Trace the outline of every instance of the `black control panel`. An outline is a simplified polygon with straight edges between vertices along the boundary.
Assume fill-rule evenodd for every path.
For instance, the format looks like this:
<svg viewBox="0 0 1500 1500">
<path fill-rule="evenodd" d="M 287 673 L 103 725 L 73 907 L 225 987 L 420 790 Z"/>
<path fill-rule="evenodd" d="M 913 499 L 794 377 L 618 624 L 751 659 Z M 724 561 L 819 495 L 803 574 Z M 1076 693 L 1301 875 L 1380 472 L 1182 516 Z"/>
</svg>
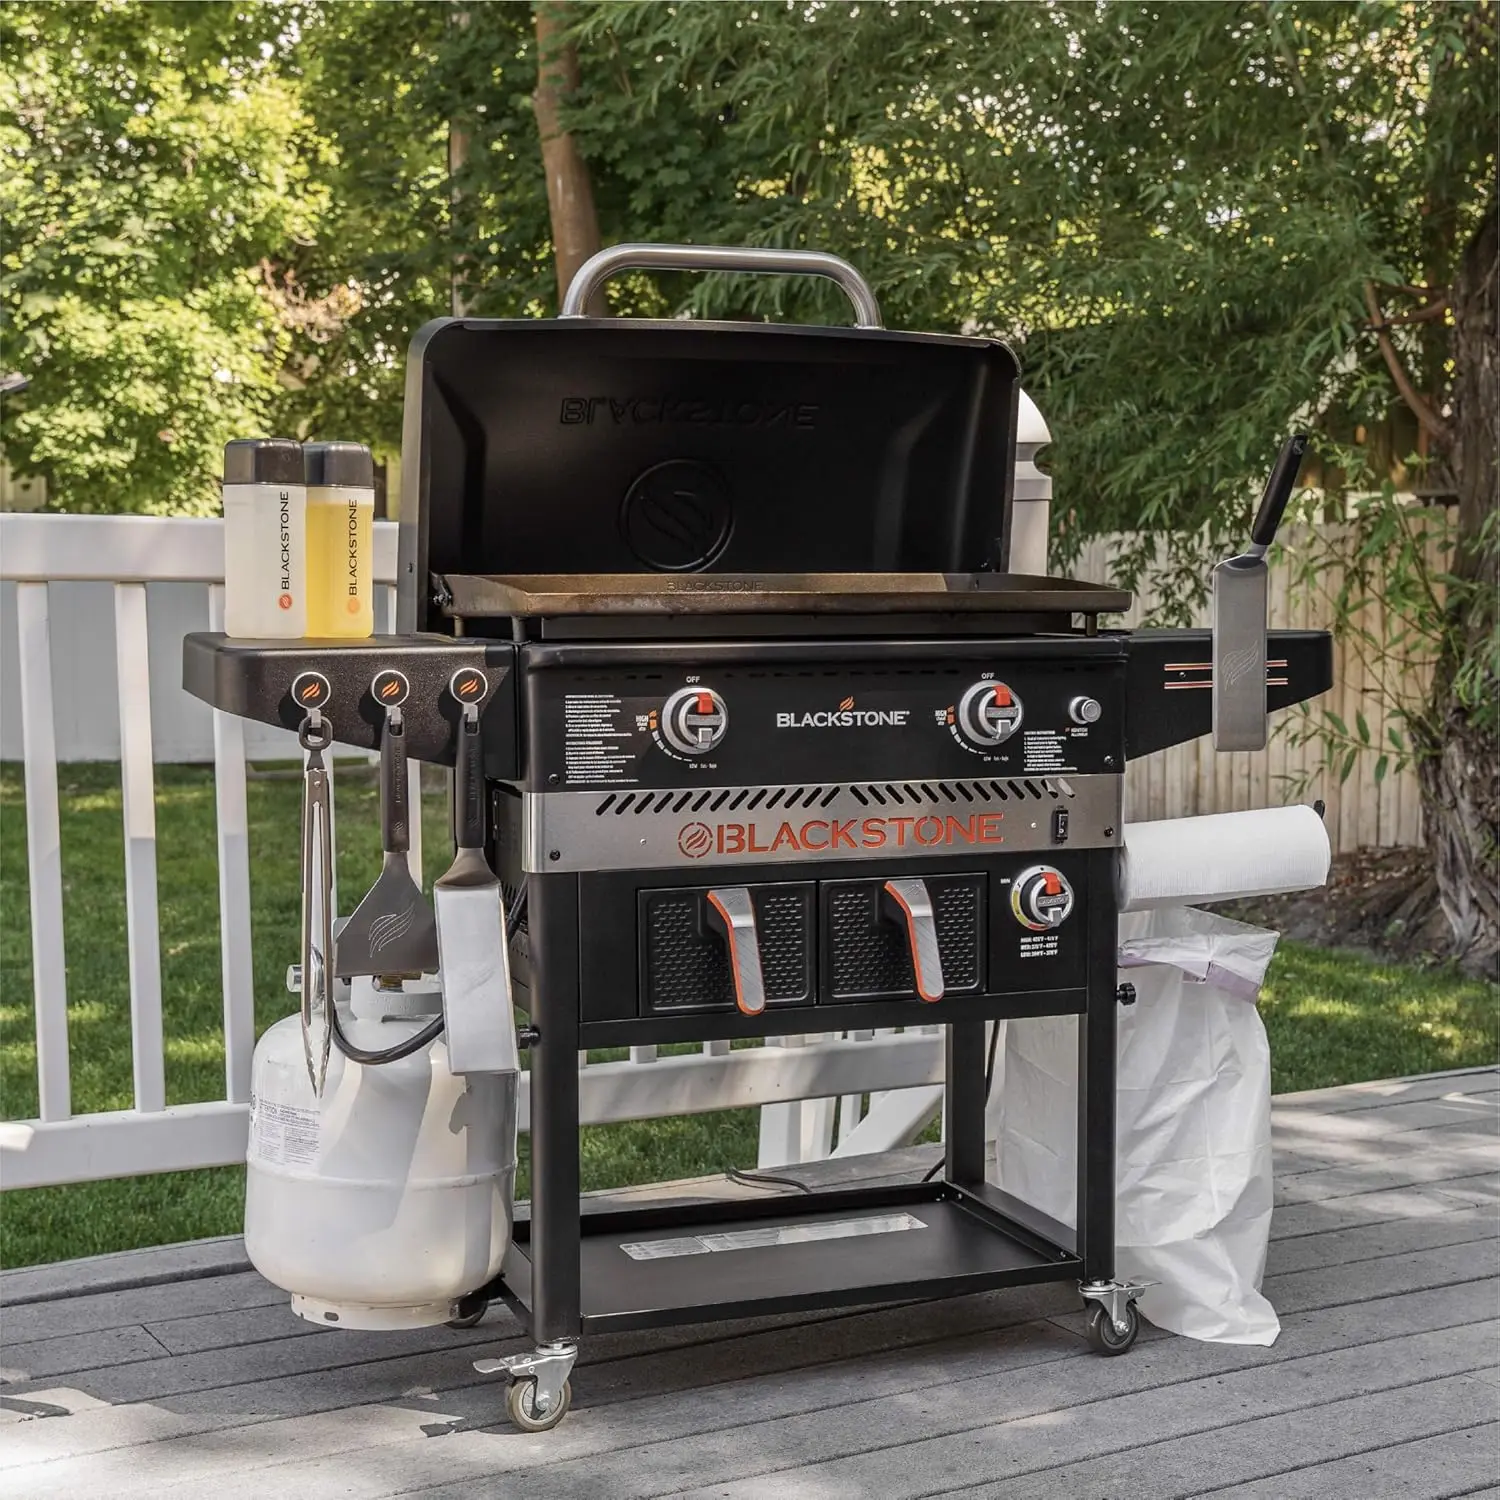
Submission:
<svg viewBox="0 0 1500 1500">
<path fill-rule="evenodd" d="M 634 648 L 521 647 L 520 666 L 526 701 L 529 786 L 556 791 L 864 781 L 885 778 L 1117 774 L 1124 765 L 1124 654 L 1119 642 L 1072 639 L 1061 652 L 1052 641 L 947 642 L 936 650 L 908 645 L 899 654 L 826 643 L 773 649 L 761 642 L 754 661 L 738 659 L 732 646 L 698 646 L 671 662 L 659 646 L 638 660 Z"/>
</svg>

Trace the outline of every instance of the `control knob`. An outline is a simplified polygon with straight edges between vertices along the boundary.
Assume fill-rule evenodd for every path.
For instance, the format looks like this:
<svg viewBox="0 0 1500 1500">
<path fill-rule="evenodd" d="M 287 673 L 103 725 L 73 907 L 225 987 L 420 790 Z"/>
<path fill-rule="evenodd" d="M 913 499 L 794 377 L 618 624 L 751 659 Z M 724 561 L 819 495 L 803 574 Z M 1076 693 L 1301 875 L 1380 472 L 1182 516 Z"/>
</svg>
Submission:
<svg viewBox="0 0 1500 1500">
<path fill-rule="evenodd" d="M 663 706 L 660 719 L 661 732 L 668 745 L 681 753 L 694 756 L 708 753 L 720 744 L 727 733 L 728 723 L 727 708 L 721 696 L 711 689 L 685 688 L 673 693 Z"/>
<path fill-rule="evenodd" d="M 974 745 L 985 747 L 1001 744 L 1015 733 L 1022 721 L 1023 708 L 1020 700 L 1004 682 L 986 681 L 972 685 L 964 694 L 958 706 L 957 725 L 961 734 Z"/>
<path fill-rule="evenodd" d="M 1014 881 L 1011 890 L 1011 904 L 1014 915 L 1021 925 L 1033 931 L 1050 931 L 1060 926 L 1072 912 L 1075 899 L 1071 885 L 1059 871 L 1049 866 L 1036 866 L 1023 871 Z"/>
</svg>

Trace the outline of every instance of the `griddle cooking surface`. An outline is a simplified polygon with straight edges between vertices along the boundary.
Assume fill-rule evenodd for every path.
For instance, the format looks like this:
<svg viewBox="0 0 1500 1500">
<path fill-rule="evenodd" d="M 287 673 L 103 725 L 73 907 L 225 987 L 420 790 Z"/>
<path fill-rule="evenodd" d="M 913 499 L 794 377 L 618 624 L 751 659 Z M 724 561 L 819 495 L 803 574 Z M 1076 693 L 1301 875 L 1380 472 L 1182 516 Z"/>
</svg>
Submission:
<svg viewBox="0 0 1500 1500">
<path fill-rule="evenodd" d="M 1129 592 L 1091 583 L 1029 575 L 914 573 L 862 573 L 754 574 L 666 574 L 446 575 L 444 582 L 451 597 L 444 612 L 455 617 L 590 615 L 594 616 L 777 613 L 798 614 L 924 612 L 1091 614 L 1123 612 L 1132 604 Z"/>
</svg>

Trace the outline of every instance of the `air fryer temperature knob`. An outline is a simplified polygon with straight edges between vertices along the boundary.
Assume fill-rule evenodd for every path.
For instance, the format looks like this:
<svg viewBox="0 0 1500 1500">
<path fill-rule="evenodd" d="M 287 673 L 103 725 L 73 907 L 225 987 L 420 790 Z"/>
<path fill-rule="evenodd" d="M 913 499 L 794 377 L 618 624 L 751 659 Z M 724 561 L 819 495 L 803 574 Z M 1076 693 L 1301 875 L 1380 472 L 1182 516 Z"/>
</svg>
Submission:
<svg viewBox="0 0 1500 1500">
<path fill-rule="evenodd" d="M 1075 899 L 1073 889 L 1065 877 L 1052 866 L 1036 866 L 1023 871 L 1013 882 L 1011 890 L 1011 904 L 1014 915 L 1023 926 L 1033 931 L 1050 931 L 1060 926 L 1072 912 Z"/>
<path fill-rule="evenodd" d="M 683 688 L 672 694 L 662 707 L 660 722 L 662 736 L 673 749 L 687 755 L 703 755 L 716 748 L 724 739 L 728 726 L 727 708 L 721 696 L 709 688 Z"/>
<path fill-rule="evenodd" d="M 1014 734 L 1022 722 L 1023 708 L 1020 700 L 1004 682 L 984 681 L 973 685 L 964 694 L 958 706 L 957 723 L 962 736 L 977 746 L 993 746 L 1002 743 Z"/>
</svg>

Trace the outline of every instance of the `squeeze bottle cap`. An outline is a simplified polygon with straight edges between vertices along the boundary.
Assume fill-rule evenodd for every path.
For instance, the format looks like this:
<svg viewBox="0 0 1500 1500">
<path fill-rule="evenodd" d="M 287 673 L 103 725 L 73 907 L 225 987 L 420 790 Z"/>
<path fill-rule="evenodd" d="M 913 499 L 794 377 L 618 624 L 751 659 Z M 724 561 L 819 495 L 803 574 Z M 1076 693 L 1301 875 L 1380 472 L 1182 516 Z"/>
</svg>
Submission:
<svg viewBox="0 0 1500 1500">
<path fill-rule="evenodd" d="M 305 468 L 305 483 L 309 486 L 332 486 L 370 489 L 374 488 L 374 466 L 371 451 L 363 445 L 350 442 L 318 442 L 303 445 L 302 451 Z"/>
<path fill-rule="evenodd" d="M 293 440 L 281 438 L 258 438 L 232 441 L 225 445 L 223 478 L 225 485 L 246 484 L 299 485 L 304 484 L 302 445 Z"/>
</svg>

